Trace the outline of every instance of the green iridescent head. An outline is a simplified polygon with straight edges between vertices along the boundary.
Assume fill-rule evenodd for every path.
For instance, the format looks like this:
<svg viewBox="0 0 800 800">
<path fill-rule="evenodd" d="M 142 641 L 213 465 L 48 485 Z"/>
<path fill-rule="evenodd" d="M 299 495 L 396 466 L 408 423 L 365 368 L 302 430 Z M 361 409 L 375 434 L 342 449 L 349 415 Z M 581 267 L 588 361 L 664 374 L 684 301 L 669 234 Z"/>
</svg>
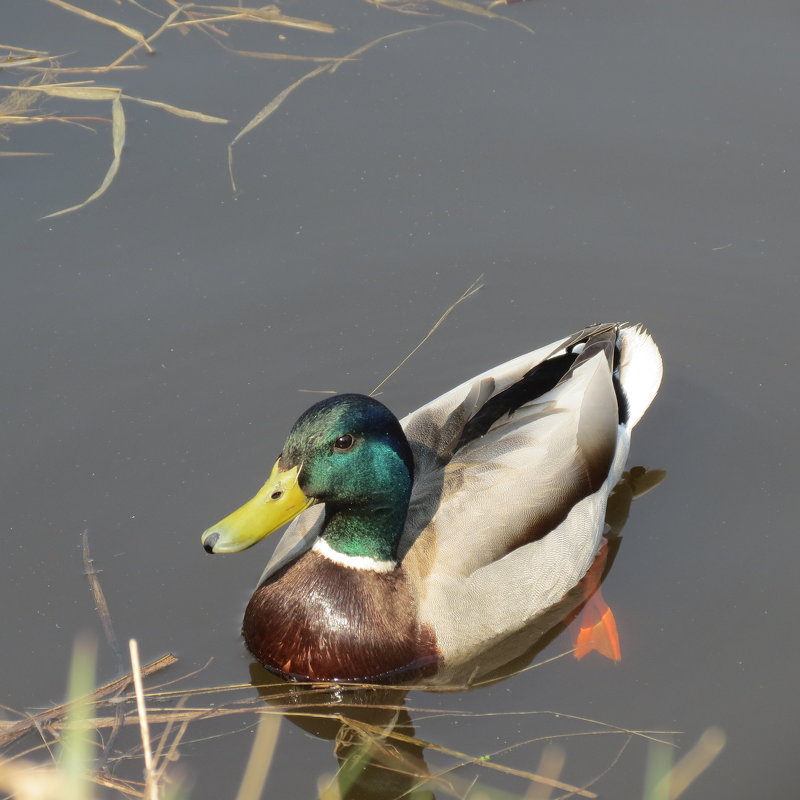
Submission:
<svg viewBox="0 0 800 800">
<path fill-rule="evenodd" d="M 251 545 L 287 522 L 311 504 L 317 502 L 325 503 L 326 511 L 322 536 L 333 549 L 347 556 L 364 556 L 378 560 L 395 560 L 398 542 L 405 522 L 413 479 L 413 459 L 409 445 L 398 420 L 390 410 L 373 398 L 357 394 L 331 396 L 312 406 L 295 423 L 267 482 L 253 500 L 204 533 L 203 542 L 208 552 L 231 552 Z"/>
<path fill-rule="evenodd" d="M 331 507 L 379 504 L 387 495 L 394 498 L 399 489 L 410 490 L 410 478 L 413 471 L 413 460 L 409 446 L 398 420 L 390 410 L 373 398 L 357 394 L 344 394 L 328 398 L 310 407 L 295 423 L 287 439 L 279 460 L 280 470 L 299 467 L 298 484 L 305 494 Z"/>
</svg>

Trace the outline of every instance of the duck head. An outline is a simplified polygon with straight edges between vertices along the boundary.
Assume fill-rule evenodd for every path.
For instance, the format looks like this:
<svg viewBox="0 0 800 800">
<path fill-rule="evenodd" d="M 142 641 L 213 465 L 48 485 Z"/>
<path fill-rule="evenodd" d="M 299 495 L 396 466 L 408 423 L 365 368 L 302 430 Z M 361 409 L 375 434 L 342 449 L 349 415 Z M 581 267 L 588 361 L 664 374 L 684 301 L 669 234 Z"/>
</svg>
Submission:
<svg viewBox="0 0 800 800">
<path fill-rule="evenodd" d="M 202 534 L 202 543 L 208 553 L 228 553 L 246 549 L 284 525 L 314 503 L 324 503 L 327 508 L 321 536 L 331 548 L 346 556 L 364 556 L 375 559 L 393 560 L 405 520 L 413 478 L 413 459 L 409 445 L 398 420 L 390 410 L 373 398 L 357 394 L 343 394 L 324 399 L 304 412 L 294 425 L 266 482 L 252 499 Z"/>
</svg>

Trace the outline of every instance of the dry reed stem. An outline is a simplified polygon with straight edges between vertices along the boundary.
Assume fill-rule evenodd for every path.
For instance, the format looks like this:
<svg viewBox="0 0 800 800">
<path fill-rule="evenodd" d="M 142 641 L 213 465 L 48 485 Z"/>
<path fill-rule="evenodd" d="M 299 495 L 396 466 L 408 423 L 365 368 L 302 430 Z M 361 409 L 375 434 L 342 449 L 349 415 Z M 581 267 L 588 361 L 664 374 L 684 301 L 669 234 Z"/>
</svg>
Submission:
<svg viewBox="0 0 800 800">
<path fill-rule="evenodd" d="M 7 50 L 11 51 L 37 55 L 46 55 L 46 51 L 35 50 L 16 46 L 0 44 L 0 50 Z M 0 65 L 4 62 L 0 61 Z M 5 59 L 6 61 L 9 59 Z"/>
<path fill-rule="evenodd" d="M 163 33 L 169 27 L 170 23 L 180 15 L 184 11 L 184 6 L 180 6 L 175 9 L 159 27 L 151 34 L 147 38 L 144 42 L 138 42 L 131 47 L 124 53 L 108 65 L 107 69 L 113 69 L 118 67 L 128 58 L 144 46 L 149 47 L 151 43 Z"/>
<path fill-rule="evenodd" d="M 308 31 L 331 34 L 336 32 L 336 28 L 330 24 L 308 19 L 286 16 L 275 6 L 267 6 L 259 8 L 250 8 L 239 6 L 227 6 L 205 5 L 192 3 L 184 6 L 187 10 L 191 9 L 193 13 L 216 12 L 207 16 L 198 15 L 197 19 L 170 23 L 170 27 L 181 27 L 214 22 L 251 21 L 259 22 Z"/>
<path fill-rule="evenodd" d="M 458 11 L 488 18 L 500 18 L 500 15 L 495 14 L 488 10 L 482 6 L 462 0 L 430 0 L 435 4 Z"/>
<path fill-rule="evenodd" d="M 82 536 L 82 550 L 84 570 L 90 585 L 95 603 L 95 607 L 100 617 L 107 643 L 113 654 L 117 671 L 122 672 L 124 668 L 122 653 L 116 635 L 108 606 L 89 548 L 88 530 L 84 530 Z M 124 708 L 122 703 L 116 705 L 114 718 L 115 722 L 104 744 L 100 763 L 104 763 L 108 756 L 124 723 Z"/>
<path fill-rule="evenodd" d="M 308 80 L 330 69 L 330 65 L 326 63 L 316 68 L 299 79 L 279 93 L 240 130 L 228 146 L 228 168 L 233 192 L 237 193 L 237 189 L 233 173 L 233 146 L 248 133 L 260 124 L 276 111 L 289 95 L 297 88 Z"/>
<path fill-rule="evenodd" d="M 340 697 L 332 708 L 333 712 L 306 711 L 295 703 L 265 711 L 260 701 L 247 700 L 248 706 L 212 707 L 188 709 L 183 706 L 192 694 L 204 694 L 215 690 L 211 687 L 188 692 L 158 692 L 147 695 L 138 686 L 136 696 L 139 713 L 126 716 L 125 724 L 142 724 L 142 720 L 152 724 L 167 723 L 155 754 L 148 757 L 148 745 L 144 745 L 145 761 L 149 766 L 150 784 L 160 785 L 165 768 L 177 755 L 177 747 L 191 722 L 238 714 L 260 713 L 276 720 L 282 716 L 306 718 L 335 719 L 377 748 L 377 765 L 405 774 L 418 782 L 416 788 L 434 782 L 446 789 L 450 784 L 444 779 L 454 771 L 465 766 L 475 766 L 535 781 L 585 797 L 597 796 L 588 787 L 612 769 L 633 735 L 653 739 L 651 731 L 632 731 L 581 717 L 546 711 L 478 713 L 419 708 L 405 706 L 407 711 L 418 716 L 423 713 L 436 715 L 449 714 L 463 718 L 541 714 L 551 714 L 602 726 L 605 730 L 595 730 L 542 736 L 524 741 L 482 756 L 472 756 L 415 736 L 354 720 L 342 713 L 343 708 L 353 707 L 364 708 L 362 703 L 342 704 Z M 626 734 L 626 742 L 610 766 L 588 784 L 579 787 L 560 781 L 551 769 L 534 772 L 516 769 L 497 763 L 496 758 L 517 748 L 545 740 L 603 734 Z M 433 775 L 420 773 L 419 768 L 413 764 L 398 761 L 392 742 L 401 742 L 457 759 L 457 763 Z M 168 710 L 154 711 L 146 709 L 146 700 L 153 697 L 166 701 L 171 696 L 179 696 L 178 707 Z M 87 719 L 87 723 L 98 730 L 114 724 L 114 718 Z M 369 704 L 378 709 L 390 709 L 396 714 L 405 704 Z M 253 689 L 249 683 L 232 687 L 216 687 L 217 691 Z M 171 745 L 167 747 L 172 725 L 182 723 Z M 688 781 L 698 770 L 686 768 L 682 781 Z M 315 697 L 307 705 L 318 710 L 321 701 Z M 326 788 L 329 797 L 335 797 L 334 783 Z M 273 696 L 272 701 L 286 694 L 294 694 L 288 691 Z M 149 743 L 149 731 L 143 734 L 143 742 Z M 264 775 L 266 769 L 262 764 L 257 774 Z M 315 690 L 311 689 L 308 694 L 315 695 Z M 259 783 L 253 778 L 253 787 Z M 272 723 L 263 722 L 266 728 Z"/>
<path fill-rule="evenodd" d="M 167 766 L 178 758 L 178 748 L 188 728 L 189 722 L 183 722 L 178 729 L 168 748 L 166 746 L 175 723 L 175 720 L 170 720 L 166 725 L 159 739 L 158 746 L 154 755 L 154 762 L 155 766 L 156 780 L 159 784 L 164 776 Z M 188 699 L 188 695 L 179 699 L 176 708 L 181 708 Z"/>
<path fill-rule="evenodd" d="M 305 82 L 327 71 L 333 74 L 343 62 L 352 60 L 376 45 L 389 39 L 409 33 L 418 32 L 427 28 L 423 26 L 393 33 L 380 37 L 352 51 L 341 58 L 332 60 L 333 63 L 326 63 L 314 69 L 300 78 L 280 92 L 249 121 L 236 135 L 228 146 L 228 161 L 229 173 L 233 192 L 237 193 L 237 189 L 233 173 L 233 146 L 248 133 L 262 123 L 277 110 L 290 95 Z"/>
<path fill-rule="evenodd" d="M 494 13 L 490 10 L 498 5 L 508 5 L 504 0 L 489 3 L 487 7 L 464 0 L 430 0 L 430 2 L 453 11 L 479 16 L 485 18 L 499 20 L 518 26 L 530 34 L 535 34 L 534 29 L 515 19 Z M 366 0 L 369 4 L 403 13 L 425 16 L 431 16 L 431 12 L 423 11 L 418 8 L 409 8 L 407 3 L 402 0 L 395 0 L 391 2 L 384 0 Z"/>
<path fill-rule="evenodd" d="M 211 124 L 228 124 L 229 120 L 186 109 L 162 102 L 138 97 L 121 94 L 121 99 L 129 100 L 144 105 L 156 108 L 167 112 L 175 116 L 194 120 Z"/>
<path fill-rule="evenodd" d="M 5 47 L 11 52 L 24 54 L 19 57 L 9 55 L 5 61 L 10 64 L 44 73 L 99 73 L 112 70 L 143 68 L 139 65 L 123 65 L 125 60 L 142 48 L 153 53 L 152 42 L 165 31 L 175 28 L 185 33 L 188 28 L 194 26 L 213 36 L 227 36 L 227 32 L 215 27 L 213 23 L 242 21 L 267 23 L 311 32 L 334 33 L 337 29 L 328 23 L 285 15 L 277 6 L 246 7 L 241 4 L 231 5 L 180 3 L 175 0 L 164 0 L 173 9 L 166 18 L 132 0 L 132 4 L 162 20 L 154 32 L 146 36 L 141 31 L 110 18 L 96 14 L 64 0 L 48 0 L 51 4 L 89 20 L 115 29 L 135 42 L 132 46 L 106 67 L 62 68 L 46 52 L 11 46 Z M 118 173 L 125 139 L 125 116 L 121 100 L 131 100 L 181 116 L 209 123 L 225 124 L 228 120 L 176 107 L 166 103 L 123 95 L 120 88 L 93 86 L 86 82 L 46 83 L 36 86 L 0 87 L 5 89 L 37 91 L 49 96 L 83 100 L 105 100 L 112 103 L 112 160 L 99 187 L 84 201 L 44 216 L 47 219 L 78 210 L 102 196 L 107 190 Z M 243 127 L 228 146 L 228 162 L 232 188 L 236 192 L 233 170 L 233 146 L 244 136 L 274 113 L 292 92 L 306 81 L 326 71 L 334 73 L 343 62 L 355 59 L 370 48 L 393 37 L 426 29 L 422 27 L 393 33 L 378 38 L 342 57 L 303 56 L 279 53 L 229 50 L 242 56 L 272 60 L 319 61 L 320 66 L 303 76 L 281 92 Z M 492 18 L 506 19 L 464 0 L 434 0 L 455 10 Z M 60 116 L 0 116 L 0 124 L 26 124 L 54 120 L 64 121 Z M 31 155 L 35 154 L 8 151 L 2 155 Z M 38 67 L 34 64 L 51 61 L 51 67 Z"/>
<path fill-rule="evenodd" d="M 385 732 L 382 728 L 368 723 L 347 719 L 348 723 L 355 729 L 362 730 L 384 735 L 391 739 L 423 747 L 453 757 L 464 760 L 464 765 L 471 764 L 533 781 L 542 781 L 558 789 L 572 792 L 581 797 L 596 798 L 598 794 L 561 781 L 553 780 L 546 776 L 496 763 L 482 757 L 477 757 L 418 738 L 394 731 Z"/>
<path fill-rule="evenodd" d="M 82 536 L 82 555 L 85 574 L 89 582 L 95 604 L 107 642 L 113 653 L 117 669 L 122 672 L 123 662 L 122 655 L 114 629 L 106 599 L 100 583 L 97 571 L 90 553 L 88 537 L 88 531 L 84 530 Z"/>
<path fill-rule="evenodd" d="M 459 304 L 479 291 L 484 285 L 480 283 L 484 275 L 480 275 L 445 311 L 433 326 L 414 348 L 388 373 L 368 395 L 373 397 L 378 391 L 425 343 L 441 325 L 449 315 Z"/>
<path fill-rule="evenodd" d="M 29 68 L 33 64 L 48 62 L 57 57 L 52 57 L 45 53 L 40 55 L 15 57 L 10 55 L 0 61 L 0 68 L 9 67 L 16 69 L 24 69 Z"/>
<path fill-rule="evenodd" d="M 60 210 L 44 216 L 42 219 L 52 218 L 81 209 L 104 194 L 118 172 L 125 140 L 125 117 L 120 95 L 118 94 L 112 99 L 112 140 L 113 156 L 112 161 L 100 185 L 90 196 L 80 203 Z"/>
<path fill-rule="evenodd" d="M 84 18 L 113 28 L 125 36 L 139 42 L 152 53 L 152 48 L 148 45 L 143 34 L 139 31 L 116 21 L 93 13 L 69 3 L 64 0 L 46 0 L 50 3 L 80 16 Z"/>
<path fill-rule="evenodd" d="M 90 67 L 71 67 L 71 68 L 52 66 L 46 67 L 35 67 L 25 65 L 16 67 L 27 71 L 38 72 L 50 74 L 80 74 L 89 73 L 91 74 L 104 73 L 111 71 L 137 71 L 146 69 L 145 65 L 126 65 L 112 66 Z"/>
<path fill-rule="evenodd" d="M 122 103 L 123 99 L 156 108 L 181 117 L 214 124 L 227 124 L 227 120 L 182 108 L 162 102 L 123 94 L 119 87 L 96 86 L 93 81 L 77 81 L 14 86 L 0 85 L 0 89 L 7 89 L 17 93 L 40 93 L 50 96 L 68 99 L 96 101 L 112 101 L 112 144 L 113 154 L 112 161 L 98 189 L 82 202 L 44 216 L 42 219 L 53 218 L 82 208 L 97 199 L 105 193 L 119 170 L 126 134 L 125 114 Z M 1 122 L 7 117 L 0 117 Z"/>
<path fill-rule="evenodd" d="M 18 92 L 41 93 L 50 96 L 68 99 L 72 99 L 96 101 L 106 101 L 115 99 L 121 92 L 120 88 L 95 86 L 93 81 L 86 81 L 77 81 L 15 86 L 0 85 L 0 89 L 12 90 Z"/>
<path fill-rule="evenodd" d="M 4 747 L 28 733 L 33 729 L 39 726 L 46 728 L 52 727 L 57 729 L 71 706 L 71 702 L 67 702 L 45 710 L 16 722 L 0 721 L 0 747 Z M 133 679 L 131 673 L 125 675 L 98 688 L 87 697 L 88 701 L 95 703 L 109 696 L 117 694 L 131 686 Z M 149 663 L 142 667 L 142 674 L 145 678 L 176 663 L 178 659 L 172 654 L 168 654 Z M 109 724 L 114 722 L 110 719 Z"/>
<path fill-rule="evenodd" d="M 267 60 L 297 61 L 306 62 L 316 62 L 329 64 L 349 60 L 340 57 L 320 56 L 310 56 L 287 54 L 272 52 L 252 51 L 240 50 L 226 47 L 222 45 L 227 52 L 244 57 Z"/>
<path fill-rule="evenodd" d="M 124 94 L 119 87 L 95 86 L 93 81 L 77 81 L 17 86 L 0 85 L 0 89 L 12 90 L 18 92 L 42 93 L 50 96 L 71 99 L 94 101 L 112 101 L 117 98 L 131 101 L 163 110 L 176 116 L 214 124 L 226 124 L 230 121 L 226 119 L 183 108 L 162 102 Z"/>
<path fill-rule="evenodd" d="M 130 639 L 129 644 L 132 672 L 135 690 L 144 759 L 145 789 L 145 794 L 148 800 L 158 800 L 158 783 L 154 780 L 153 761 L 149 730 L 149 725 L 147 717 L 138 647 L 136 639 Z"/>
</svg>

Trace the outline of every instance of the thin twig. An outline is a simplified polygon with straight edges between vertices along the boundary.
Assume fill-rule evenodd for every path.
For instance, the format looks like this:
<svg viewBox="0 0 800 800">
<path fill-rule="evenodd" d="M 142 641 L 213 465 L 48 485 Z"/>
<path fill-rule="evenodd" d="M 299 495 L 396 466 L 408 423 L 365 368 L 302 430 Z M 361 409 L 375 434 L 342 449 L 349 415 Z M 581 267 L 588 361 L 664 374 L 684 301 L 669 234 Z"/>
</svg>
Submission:
<svg viewBox="0 0 800 800">
<path fill-rule="evenodd" d="M 484 275 L 480 275 L 462 294 L 455 302 L 450 305 L 424 337 L 390 372 L 368 395 L 373 397 L 378 391 L 422 346 L 440 326 L 454 309 L 463 301 L 467 299 L 481 289 L 484 285 L 480 283 Z"/>
<path fill-rule="evenodd" d="M 122 672 L 124 667 L 122 656 L 114 629 L 106 599 L 100 583 L 98 573 L 94 565 L 94 561 L 91 557 L 88 538 L 88 530 L 84 530 L 82 534 L 82 549 L 84 569 L 91 588 L 95 603 L 107 642 L 113 653 L 116 667 L 118 672 Z"/>
<path fill-rule="evenodd" d="M 154 779 L 153 766 L 153 760 L 150 740 L 149 727 L 145 702 L 137 640 L 132 638 L 129 643 L 132 671 L 135 690 L 144 757 L 145 777 L 145 796 L 150 800 L 158 800 L 158 786 Z"/>
<path fill-rule="evenodd" d="M 27 733 L 38 725 L 48 727 L 62 719 L 70 708 L 71 702 L 67 702 L 42 711 L 23 720 L 0 727 L 0 747 L 4 747 Z M 109 696 L 114 695 L 128 688 L 133 680 L 131 672 L 100 687 L 87 696 L 88 702 L 96 702 Z M 174 664 L 179 660 L 173 654 L 168 654 L 145 665 L 141 670 L 142 676 L 146 677 Z"/>
</svg>

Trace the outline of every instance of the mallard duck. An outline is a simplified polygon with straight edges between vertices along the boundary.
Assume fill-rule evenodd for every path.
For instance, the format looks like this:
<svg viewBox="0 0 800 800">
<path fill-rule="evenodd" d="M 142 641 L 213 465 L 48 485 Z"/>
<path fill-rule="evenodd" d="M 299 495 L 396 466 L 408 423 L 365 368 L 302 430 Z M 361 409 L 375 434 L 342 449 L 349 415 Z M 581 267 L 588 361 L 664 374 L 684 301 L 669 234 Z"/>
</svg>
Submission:
<svg viewBox="0 0 800 800">
<path fill-rule="evenodd" d="M 202 542 L 208 553 L 229 553 L 247 548 L 298 516 L 280 543 L 246 609 L 242 630 L 248 650 L 269 670 L 296 680 L 387 682 L 434 674 L 445 665 L 454 667 L 501 643 L 561 600 L 589 569 L 601 544 L 607 498 L 621 476 L 629 450 L 630 432 L 654 398 L 662 376 L 661 358 L 652 337 L 638 324 L 598 324 L 480 374 L 399 420 L 379 400 L 360 394 L 333 395 L 308 408 L 295 423 L 265 484 L 252 500 L 203 533 Z"/>
</svg>

